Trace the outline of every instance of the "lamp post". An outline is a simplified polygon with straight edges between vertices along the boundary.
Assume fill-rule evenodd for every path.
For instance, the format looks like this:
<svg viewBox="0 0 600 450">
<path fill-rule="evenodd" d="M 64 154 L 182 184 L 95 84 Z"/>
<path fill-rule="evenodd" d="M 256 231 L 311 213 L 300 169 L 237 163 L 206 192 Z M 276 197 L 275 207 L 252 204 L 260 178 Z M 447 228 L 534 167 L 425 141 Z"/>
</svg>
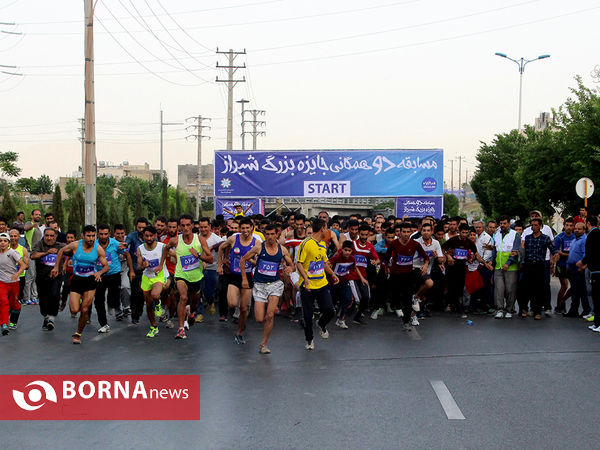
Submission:
<svg viewBox="0 0 600 450">
<path fill-rule="evenodd" d="M 541 55 L 534 59 L 526 60 L 524 58 L 516 59 L 511 58 L 504 53 L 496 52 L 495 55 L 502 57 L 514 62 L 518 65 L 519 69 L 520 77 L 519 100 L 518 128 L 519 134 L 521 131 L 521 121 L 522 99 L 522 89 L 523 75 L 525 67 L 528 63 L 542 59 L 548 58 L 551 56 L 548 54 Z"/>
</svg>

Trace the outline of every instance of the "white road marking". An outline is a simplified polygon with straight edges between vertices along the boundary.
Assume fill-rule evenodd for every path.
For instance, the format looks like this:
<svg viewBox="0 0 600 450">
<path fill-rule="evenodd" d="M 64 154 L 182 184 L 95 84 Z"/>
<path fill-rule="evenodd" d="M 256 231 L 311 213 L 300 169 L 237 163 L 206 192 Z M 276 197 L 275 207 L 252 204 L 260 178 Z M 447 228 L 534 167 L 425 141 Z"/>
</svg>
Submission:
<svg viewBox="0 0 600 450">
<path fill-rule="evenodd" d="M 449 420 L 465 420 L 465 418 L 447 387 L 443 381 L 439 380 L 430 380 L 430 383 L 436 394 L 441 405 Z"/>
</svg>

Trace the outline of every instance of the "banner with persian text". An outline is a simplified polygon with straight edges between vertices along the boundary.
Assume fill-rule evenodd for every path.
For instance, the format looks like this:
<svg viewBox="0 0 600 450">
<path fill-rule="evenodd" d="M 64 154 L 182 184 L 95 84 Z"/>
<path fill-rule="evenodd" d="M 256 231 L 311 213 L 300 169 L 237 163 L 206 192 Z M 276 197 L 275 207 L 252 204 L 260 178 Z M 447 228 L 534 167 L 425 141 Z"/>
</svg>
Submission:
<svg viewBox="0 0 600 450">
<path fill-rule="evenodd" d="M 402 217 L 407 216 L 411 218 L 420 218 L 430 216 L 439 219 L 443 213 L 443 197 L 439 196 L 435 197 L 400 197 L 396 198 L 396 217 Z"/>
<path fill-rule="evenodd" d="M 443 192 L 443 150 L 321 150 L 299 151 L 215 151 L 215 196 L 232 198 L 265 197 L 387 197 L 410 196 L 441 196 Z"/>
</svg>

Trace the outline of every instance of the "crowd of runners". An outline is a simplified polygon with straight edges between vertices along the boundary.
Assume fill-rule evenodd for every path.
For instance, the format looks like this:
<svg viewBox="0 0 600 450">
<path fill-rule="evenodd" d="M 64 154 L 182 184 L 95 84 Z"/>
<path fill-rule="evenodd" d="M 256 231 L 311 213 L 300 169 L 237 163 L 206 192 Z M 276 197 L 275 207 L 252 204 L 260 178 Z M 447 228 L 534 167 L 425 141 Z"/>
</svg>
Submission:
<svg viewBox="0 0 600 450">
<path fill-rule="evenodd" d="M 487 222 L 456 217 L 410 219 L 378 214 L 373 217 L 330 217 L 325 210 L 312 219 L 293 211 L 284 216 L 245 216 L 241 206 L 237 204 L 232 218 L 195 218 L 185 214 L 177 218 L 158 217 L 152 222 L 142 217 L 135 220 L 135 230 L 128 232 L 122 224 L 85 226 L 81 233 L 73 231 L 61 232 L 52 214 L 34 210 L 28 223 L 20 212 L 15 222 L 0 217 L 0 325 L 3 336 L 17 329 L 22 305 L 39 305 L 43 331 L 53 331 L 57 315 L 65 309 L 78 321 L 71 341 L 78 345 L 95 309 L 100 333 L 110 333 L 109 319 L 139 324 L 145 308 L 150 328 L 145 337 L 154 339 L 162 328 L 173 329 L 174 339 L 186 339 L 192 325 L 204 322 L 206 314 L 217 315 L 220 322 L 234 322 L 233 341 L 240 345 L 245 344 L 246 323 L 250 314 L 265 327 L 258 351 L 270 354 L 268 343 L 276 315 L 299 324 L 304 331 L 305 349 L 315 349 L 313 322 L 321 338 L 328 339 L 331 322 L 343 331 L 351 326 L 362 327 L 386 314 L 397 316 L 408 333 L 434 310 L 455 314 L 465 320 L 469 314 L 489 315 L 497 319 L 531 318 L 536 321 L 553 314 L 588 320 L 591 331 L 600 332 L 600 316 L 595 317 L 593 311 L 600 306 L 600 235 L 597 217 L 583 208 L 576 217 L 564 219 L 559 235 L 543 222 L 540 211 L 532 211 L 526 223 L 503 216 Z M 552 275 L 561 280 L 558 295 L 552 300 L 550 285 Z"/>
</svg>

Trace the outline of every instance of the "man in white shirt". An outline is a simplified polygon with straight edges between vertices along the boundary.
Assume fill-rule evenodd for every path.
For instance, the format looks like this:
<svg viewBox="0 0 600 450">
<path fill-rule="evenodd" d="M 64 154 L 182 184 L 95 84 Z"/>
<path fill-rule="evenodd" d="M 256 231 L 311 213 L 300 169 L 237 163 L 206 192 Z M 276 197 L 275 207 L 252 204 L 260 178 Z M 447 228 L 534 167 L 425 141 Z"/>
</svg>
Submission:
<svg viewBox="0 0 600 450">
<path fill-rule="evenodd" d="M 204 217 L 199 219 L 199 230 L 200 234 L 206 241 L 215 262 L 205 265 L 202 290 L 203 295 L 208 304 L 208 311 L 210 315 L 215 315 L 215 310 L 214 301 L 218 278 L 217 271 L 217 267 L 218 247 L 225 240 L 213 232 L 212 232 L 209 218 Z M 203 309 L 202 300 L 198 305 L 197 313 L 202 315 Z M 222 318 L 227 316 L 227 310 L 221 311 L 221 306 L 219 313 Z M 196 321 L 198 321 L 198 318 L 203 316 L 197 316 Z"/>
<path fill-rule="evenodd" d="M 431 276 L 432 267 L 436 264 L 444 264 L 445 258 L 440 245 L 438 241 L 432 237 L 433 233 L 432 223 L 426 222 L 422 224 L 421 231 L 421 237 L 417 238 L 415 242 L 419 242 L 430 259 L 426 274 L 424 275 L 419 272 L 424 263 L 424 259 L 416 252 L 413 261 L 413 266 L 416 276 L 419 278 L 417 282 L 418 288 L 415 298 L 422 301 L 426 292 L 430 290 L 434 285 L 434 281 Z"/>
<path fill-rule="evenodd" d="M 554 260 L 551 260 L 550 252 L 547 249 L 546 255 L 546 259 L 545 290 L 546 288 L 545 297 L 545 301 L 543 307 L 545 316 L 550 316 L 552 312 L 550 284 L 550 277 L 552 272 L 554 272 Z M 546 235 L 554 242 L 554 234 L 552 230 L 549 226 L 544 224 L 542 227 L 541 232 Z M 542 220 L 542 213 L 538 210 L 534 210 L 530 212 L 530 219 L 536 218 Z M 524 231 L 522 235 L 522 244 L 524 246 L 525 238 L 533 232 L 530 225 Z"/>
<path fill-rule="evenodd" d="M 484 222 L 478 220 L 473 223 L 476 233 L 476 245 L 478 253 L 481 255 L 485 262 L 492 262 L 492 256 L 494 244 L 493 238 L 486 232 Z M 488 269 L 485 265 L 481 265 L 478 269 L 484 281 L 484 292 L 482 300 L 483 304 L 488 306 L 488 310 L 494 309 L 494 300 L 492 280 L 493 276 L 493 271 Z"/>
</svg>

